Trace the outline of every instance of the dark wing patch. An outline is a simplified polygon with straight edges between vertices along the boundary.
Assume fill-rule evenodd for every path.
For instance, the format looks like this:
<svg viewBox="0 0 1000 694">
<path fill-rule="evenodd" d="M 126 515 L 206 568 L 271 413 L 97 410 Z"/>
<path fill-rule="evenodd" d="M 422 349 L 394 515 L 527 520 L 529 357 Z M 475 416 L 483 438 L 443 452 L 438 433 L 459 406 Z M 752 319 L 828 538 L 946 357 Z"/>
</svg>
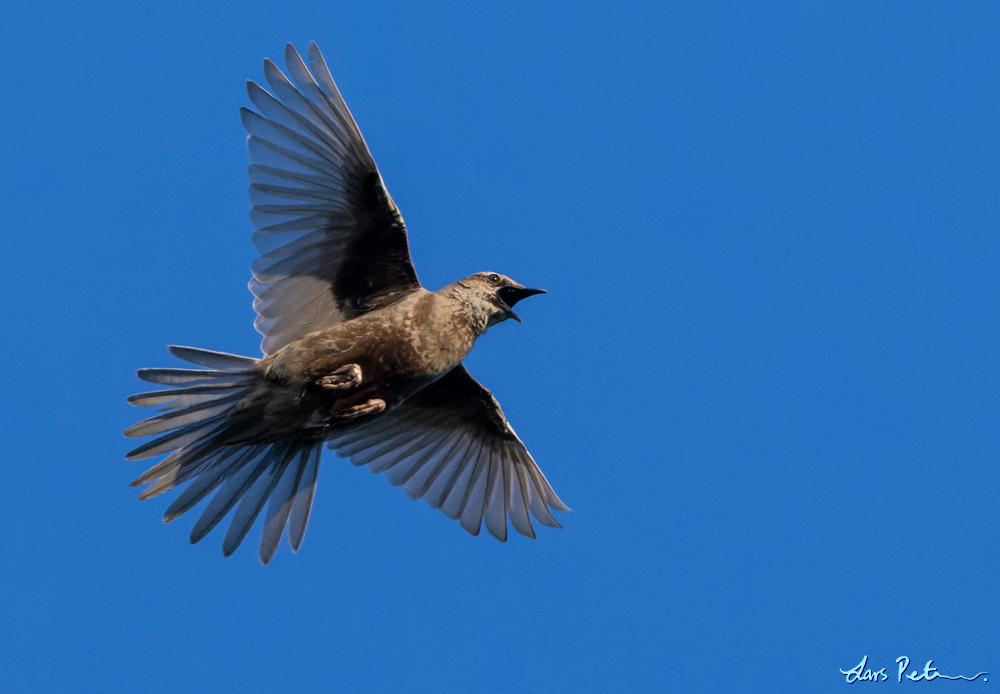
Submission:
<svg viewBox="0 0 1000 694">
<path fill-rule="evenodd" d="M 263 68 L 271 93 L 248 81 L 248 95 L 260 113 L 241 108 L 251 159 L 250 176 L 251 218 L 257 228 L 252 240 L 262 256 L 253 263 L 250 287 L 258 316 L 254 326 L 263 334 L 262 349 L 266 355 L 309 333 L 385 305 L 420 287 L 410 256 L 405 225 L 385 186 L 358 128 L 340 94 L 315 43 L 308 50 L 311 72 L 291 45 L 286 46 L 285 57 L 289 78 L 268 60 Z"/>
<path fill-rule="evenodd" d="M 424 408 L 438 408 L 451 410 L 455 418 L 474 426 L 480 427 L 483 435 L 494 439 L 511 441 L 518 439 L 492 393 L 476 380 L 462 364 L 417 393 L 408 404 Z"/>
<path fill-rule="evenodd" d="M 441 510 L 473 535 L 478 534 L 484 519 L 490 533 L 503 542 L 507 536 L 507 517 L 519 534 L 535 538 L 528 511 L 542 524 L 560 527 L 548 509 L 569 510 L 559 498 L 504 416 L 495 398 L 460 365 L 439 380 L 423 389 L 386 416 L 329 437 L 329 446 L 356 465 L 368 465 L 372 472 L 385 473 L 391 483 L 402 488 L 412 498 L 422 498 L 430 505 Z"/>
<path fill-rule="evenodd" d="M 347 248 L 345 255 L 349 262 L 343 263 L 339 273 L 333 280 L 333 294 L 339 298 L 341 309 L 350 317 L 384 306 L 419 285 L 410 257 L 405 227 L 377 172 L 368 173 L 362 184 L 358 210 L 359 227 L 369 232 L 357 234 Z"/>
</svg>

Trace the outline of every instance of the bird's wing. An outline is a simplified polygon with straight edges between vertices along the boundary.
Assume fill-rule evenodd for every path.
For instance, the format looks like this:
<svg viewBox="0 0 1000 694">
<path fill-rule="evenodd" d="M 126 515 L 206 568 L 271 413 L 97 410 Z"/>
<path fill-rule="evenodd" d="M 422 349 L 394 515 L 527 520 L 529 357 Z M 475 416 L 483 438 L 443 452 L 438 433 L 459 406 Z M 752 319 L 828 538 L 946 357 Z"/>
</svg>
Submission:
<svg viewBox="0 0 1000 694">
<path fill-rule="evenodd" d="M 507 536 L 507 515 L 516 531 L 530 538 L 535 537 L 528 511 L 542 524 L 560 528 L 548 509 L 569 510 L 557 496 L 549 483 L 508 422 L 493 395 L 460 365 L 406 401 L 390 414 L 331 438 L 328 445 L 341 457 L 349 457 L 354 465 L 368 465 L 373 473 L 385 472 L 392 485 L 401 486 L 410 498 L 423 498 L 430 506 L 440 509 L 473 535 L 478 534 L 484 517 L 490 533 L 503 542 Z"/>
<path fill-rule="evenodd" d="M 252 239 L 261 255 L 253 264 L 250 286 L 258 316 L 254 325 L 263 336 L 262 349 L 266 356 L 304 335 L 387 304 L 420 286 L 410 256 L 405 225 L 387 190 L 361 134 L 335 84 L 317 46 L 313 42 L 308 49 L 309 70 L 290 43 L 284 53 L 290 80 L 269 59 L 264 61 L 264 73 L 271 92 L 248 81 L 249 98 L 261 113 L 240 109 L 251 158 L 250 174 L 251 218 L 257 228 Z"/>
</svg>

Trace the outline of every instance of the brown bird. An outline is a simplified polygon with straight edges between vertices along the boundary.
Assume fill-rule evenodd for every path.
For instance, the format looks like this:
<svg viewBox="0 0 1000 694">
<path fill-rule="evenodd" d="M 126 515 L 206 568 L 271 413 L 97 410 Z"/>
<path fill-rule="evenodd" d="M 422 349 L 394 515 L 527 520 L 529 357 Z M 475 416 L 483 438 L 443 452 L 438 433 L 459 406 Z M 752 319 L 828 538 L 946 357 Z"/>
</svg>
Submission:
<svg viewBox="0 0 1000 694">
<path fill-rule="evenodd" d="M 199 541 L 236 507 L 222 546 L 227 557 L 238 547 L 267 503 L 259 551 L 262 563 L 271 561 L 286 525 L 292 551 L 300 547 L 311 511 L 323 442 L 354 464 L 382 473 L 414 499 L 422 498 L 477 536 L 484 518 L 490 534 L 505 542 L 508 516 L 517 533 L 535 538 L 528 510 L 542 524 L 560 528 L 549 509 L 567 510 L 504 416 L 495 398 L 461 365 L 477 338 L 493 325 L 517 316 L 512 307 L 523 298 L 539 293 L 497 273 L 479 272 L 431 293 L 419 284 L 410 256 L 405 225 L 315 43 L 308 48 L 309 69 L 290 43 L 284 52 L 289 78 L 267 59 L 263 68 L 271 93 L 248 81 L 249 98 L 261 113 L 240 109 L 252 162 L 249 170 L 254 244 L 262 255 L 252 264 L 255 326 L 263 336 L 261 359 L 171 345 L 171 354 L 205 369 L 151 368 L 137 371 L 139 378 L 169 388 L 133 396 L 127 401 L 141 407 L 160 406 L 160 413 L 126 430 L 126 437 L 159 436 L 126 455 L 131 461 L 171 453 L 131 484 L 150 484 L 138 497 L 148 499 L 188 482 L 163 516 L 167 523 L 216 492 L 191 531 L 191 543 Z"/>
</svg>

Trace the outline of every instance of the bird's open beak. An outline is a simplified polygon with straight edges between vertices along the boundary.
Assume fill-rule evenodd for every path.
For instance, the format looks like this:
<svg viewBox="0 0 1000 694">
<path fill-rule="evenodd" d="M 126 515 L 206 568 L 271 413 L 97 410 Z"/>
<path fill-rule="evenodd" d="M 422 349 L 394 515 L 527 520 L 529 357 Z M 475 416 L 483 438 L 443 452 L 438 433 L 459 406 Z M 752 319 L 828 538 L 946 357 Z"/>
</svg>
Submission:
<svg viewBox="0 0 1000 694">
<path fill-rule="evenodd" d="M 506 286 L 498 289 L 497 294 L 503 303 L 508 317 L 516 320 L 520 323 L 522 322 L 521 318 L 511 309 L 516 303 L 525 298 L 534 295 L 547 293 L 544 289 L 528 288 L 521 286 Z"/>
</svg>

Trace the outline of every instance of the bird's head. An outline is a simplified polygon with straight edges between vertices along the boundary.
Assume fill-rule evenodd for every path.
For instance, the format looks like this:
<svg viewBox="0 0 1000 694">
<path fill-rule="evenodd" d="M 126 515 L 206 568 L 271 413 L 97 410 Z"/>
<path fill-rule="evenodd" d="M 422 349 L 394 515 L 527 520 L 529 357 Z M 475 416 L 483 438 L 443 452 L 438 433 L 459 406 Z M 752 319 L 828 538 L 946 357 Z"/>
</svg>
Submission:
<svg viewBox="0 0 1000 694">
<path fill-rule="evenodd" d="M 484 332 L 488 328 L 509 318 L 522 322 L 520 318 L 512 308 L 517 302 L 529 296 L 547 293 L 541 289 L 528 288 L 503 275 L 492 272 L 480 272 L 462 279 L 452 285 L 453 294 L 468 306 L 480 332 Z"/>
</svg>

